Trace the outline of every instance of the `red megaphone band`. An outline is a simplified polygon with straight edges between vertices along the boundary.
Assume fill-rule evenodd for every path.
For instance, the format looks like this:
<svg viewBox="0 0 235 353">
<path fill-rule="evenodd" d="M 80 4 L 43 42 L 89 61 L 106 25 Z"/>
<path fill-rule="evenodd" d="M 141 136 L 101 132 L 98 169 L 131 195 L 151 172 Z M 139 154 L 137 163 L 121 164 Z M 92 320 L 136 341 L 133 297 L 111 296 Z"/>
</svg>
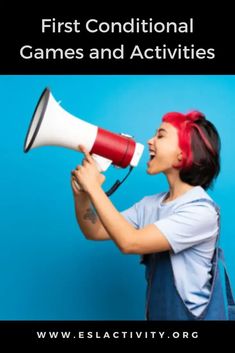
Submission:
<svg viewBox="0 0 235 353">
<path fill-rule="evenodd" d="M 90 152 L 96 154 L 113 161 L 112 164 L 124 168 L 126 168 L 130 163 L 134 153 L 136 144 L 134 140 L 129 137 L 113 133 L 103 129 L 102 128 L 98 128 L 96 139 Z"/>
</svg>

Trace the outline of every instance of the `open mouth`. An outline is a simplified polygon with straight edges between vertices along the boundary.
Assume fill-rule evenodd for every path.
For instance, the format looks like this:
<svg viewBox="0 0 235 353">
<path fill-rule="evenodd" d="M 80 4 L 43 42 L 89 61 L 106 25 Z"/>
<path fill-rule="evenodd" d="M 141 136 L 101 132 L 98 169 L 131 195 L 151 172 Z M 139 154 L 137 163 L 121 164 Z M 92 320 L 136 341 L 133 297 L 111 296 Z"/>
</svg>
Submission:
<svg viewBox="0 0 235 353">
<path fill-rule="evenodd" d="M 149 160 L 152 161 L 150 160 L 154 159 L 155 155 L 156 156 L 155 152 L 151 151 L 150 152 L 150 156 Z"/>
</svg>

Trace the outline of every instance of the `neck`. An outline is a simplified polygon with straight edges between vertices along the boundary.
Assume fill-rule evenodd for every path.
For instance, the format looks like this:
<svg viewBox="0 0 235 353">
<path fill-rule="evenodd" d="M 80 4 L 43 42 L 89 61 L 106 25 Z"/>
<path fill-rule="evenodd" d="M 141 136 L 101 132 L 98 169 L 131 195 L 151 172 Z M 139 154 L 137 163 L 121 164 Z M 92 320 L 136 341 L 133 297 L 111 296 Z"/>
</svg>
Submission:
<svg viewBox="0 0 235 353">
<path fill-rule="evenodd" d="M 180 180 L 179 173 L 178 171 L 174 171 L 173 173 L 166 173 L 167 181 L 168 179 L 169 188 L 169 192 L 166 200 L 169 201 L 171 201 L 182 195 L 186 192 L 193 188 L 194 186 L 188 184 Z"/>
</svg>

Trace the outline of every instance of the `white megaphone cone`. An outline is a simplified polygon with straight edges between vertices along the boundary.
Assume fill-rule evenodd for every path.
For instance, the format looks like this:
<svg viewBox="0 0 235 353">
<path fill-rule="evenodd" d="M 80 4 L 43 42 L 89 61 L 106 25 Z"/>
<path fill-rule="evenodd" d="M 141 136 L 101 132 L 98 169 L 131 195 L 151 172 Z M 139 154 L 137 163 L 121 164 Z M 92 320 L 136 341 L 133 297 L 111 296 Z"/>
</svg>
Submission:
<svg viewBox="0 0 235 353">
<path fill-rule="evenodd" d="M 43 92 L 38 102 L 35 110 L 25 139 L 24 148 L 24 152 L 27 152 L 34 148 L 42 146 L 60 146 L 78 151 L 78 145 L 84 145 L 91 154 L 95 161 L 99 171 L 105 171 L 112 164 L 118 167 L 125 168 L 128 166 L 132 167 L 136 167 L 143 153 L 144 145 L 137 143 L 129 135 L 116 134 L 98 127 L 74 116 L 62 108 L 52 95 L 47 87 Z"/>
</svg>

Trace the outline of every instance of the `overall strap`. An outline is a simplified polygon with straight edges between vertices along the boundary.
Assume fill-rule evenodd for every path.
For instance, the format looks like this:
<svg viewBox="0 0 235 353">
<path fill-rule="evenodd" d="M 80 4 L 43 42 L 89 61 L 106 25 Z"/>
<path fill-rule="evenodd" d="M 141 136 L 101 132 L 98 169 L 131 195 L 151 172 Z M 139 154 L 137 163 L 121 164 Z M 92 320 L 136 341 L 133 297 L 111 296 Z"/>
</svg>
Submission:
<svg viewBox="0 0 235 353">
<path fill-rule="evenodd" d="M 218 257 L 222 264 L 224 269 L 225 279 L 225 287 L 227 300 L 228 308 L 228 320 L 235 320 L 235 301 L 233 296 L 232 289 L 227 269 L 225 263 L 224 255 L 223 251 L 218 245 L 220 238 L 220 212 L 219 208 L 216 203 L 212 200 L 205 198 L 202 198 L 191 201 L 194 203 L 196 203 L 200 201 L 206 202 L 212 205 L 214 208 L 218 216 L 218 231 L 216 243 L 217 243 L 216 249 L 218 252 Z"/>
<path fill-rule="evenodd" d="M 220 248 L 218 248 L 218 255 L 223 265 L 224 269 L 225 279 L 226 293 L 228 305 L 228 320 L 235 320 L 235 301 L 233 296 L 232 289 L 228 273 L 225 263 L 224 254 L 222 249 Z"/>
</svg>

